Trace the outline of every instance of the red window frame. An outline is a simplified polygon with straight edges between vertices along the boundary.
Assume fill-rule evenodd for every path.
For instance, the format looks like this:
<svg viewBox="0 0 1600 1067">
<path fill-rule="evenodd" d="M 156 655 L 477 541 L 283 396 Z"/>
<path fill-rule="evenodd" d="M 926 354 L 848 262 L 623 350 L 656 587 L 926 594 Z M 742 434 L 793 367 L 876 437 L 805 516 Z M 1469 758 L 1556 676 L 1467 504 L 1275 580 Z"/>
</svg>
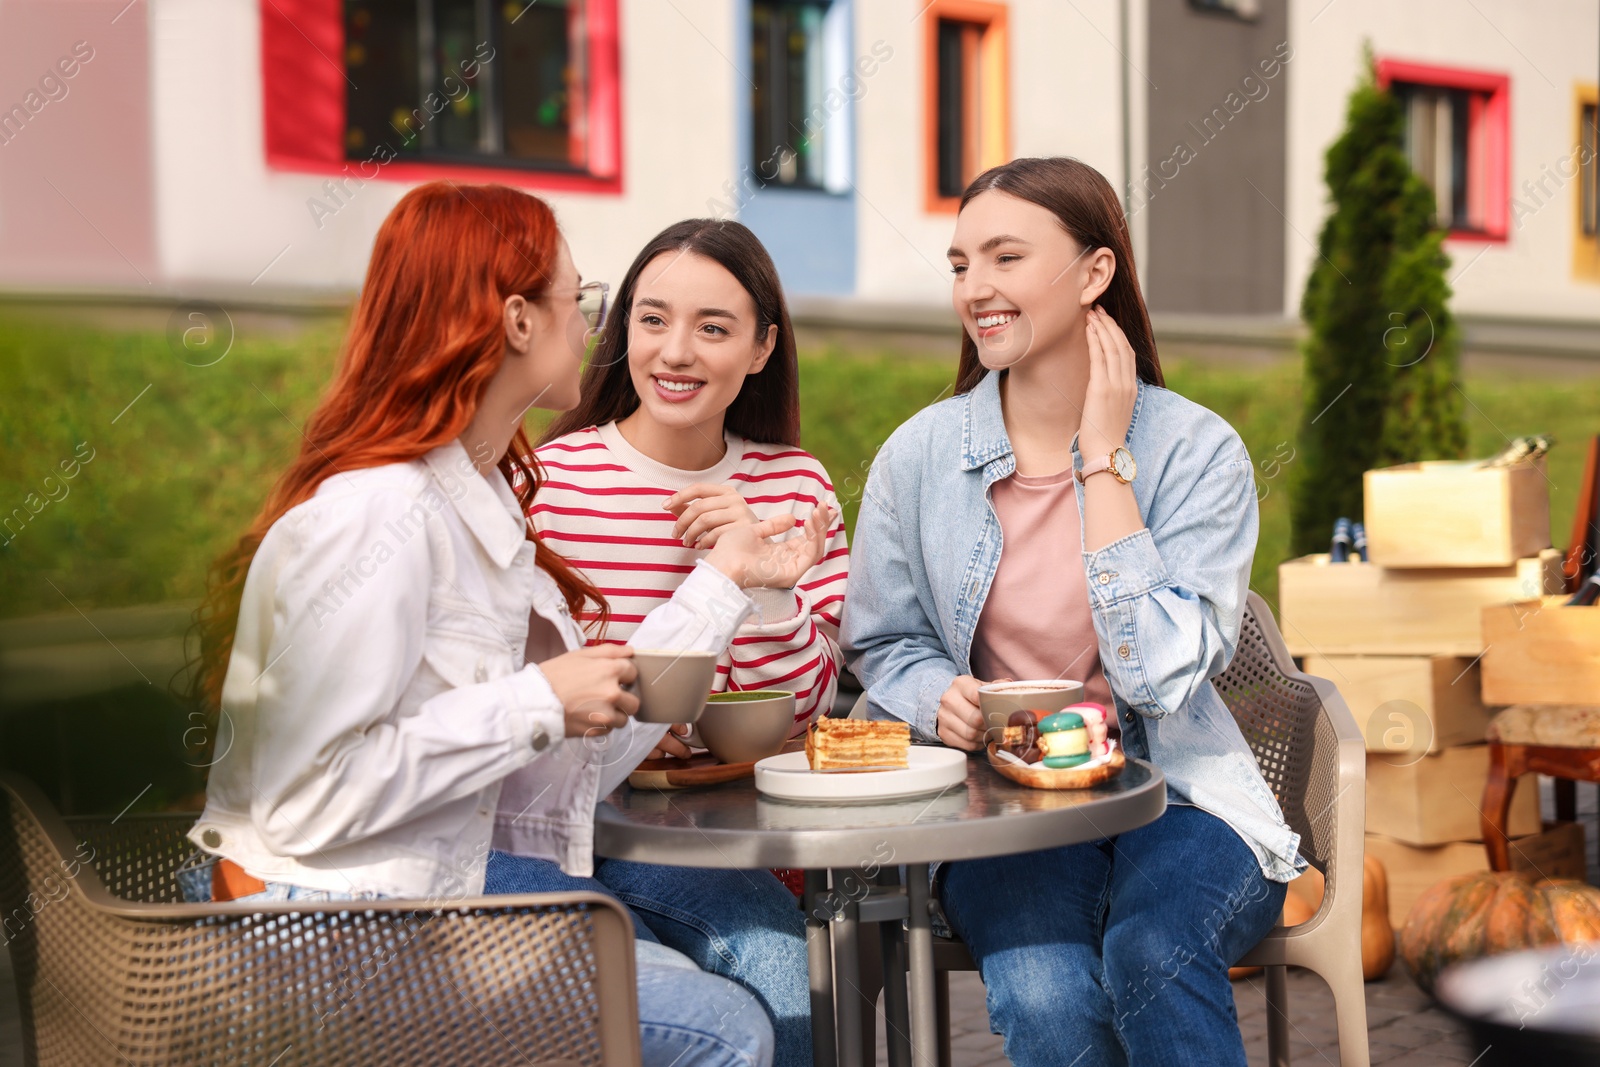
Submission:
<svg viewBox="0 0 1600 1067">
<path fill-rule="evenodd" d="M 1502 74 L 1392 59 L 1380 59 L 1375 63 L 1378 85 L 1387 90 L 1393 81 L 1485 93 L 1489 95 L 1481 110 L 1475 108 L 1469 120 L 1469 159 L 1476 160 L 1484 196 L 1484 231 L 1450 230 L 1449 239 L 1485 243 L 1506 243 L 1509 238 L 1510 176 L 1510 77 Z"/>
<path fill-rule="evenodd" d="M 623 173 L 618 0 L 587 0 L 589 95 L 588 102 L 590 174 L 548 172 L 507 166 L 450 164 L 396 159 L 379 167 L 345 157 L 345 89 L 343 0 L 260 0 L 264 154 L 269 169 L 314 174 L 341 174 L 351 167 L 362 179 L 413 182 L 445 178 L 475 182 L 489 181 L 542 190 L 621 194 Z"/>
</svg>

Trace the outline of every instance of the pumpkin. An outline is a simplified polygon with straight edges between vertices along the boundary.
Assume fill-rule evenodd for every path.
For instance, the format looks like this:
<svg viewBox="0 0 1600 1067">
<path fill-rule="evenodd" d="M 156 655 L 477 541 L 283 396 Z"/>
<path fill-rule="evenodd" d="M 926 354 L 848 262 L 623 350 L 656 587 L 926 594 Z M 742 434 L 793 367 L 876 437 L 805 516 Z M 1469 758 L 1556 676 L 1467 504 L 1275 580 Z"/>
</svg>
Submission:
<svg viewBox="0 0 1600 1067">
<path fill-rule="evenodd" d="M 1387 874 L 1380 860 L 1370 854 L 1364 857 L 1363 882 L 1363 899 L 1361 921 L 1361 955 L 1364 980 L 1371 981 L 1383 978 L 1392 966 L 1396 951 L 1396 939 L 1389 917 Z"/>
<path fill-rule="evenodd" d="M 1389 921 L 1386 871 L 1376 857 L 1364 857 L 1361 928 L 1361 959 L 1364 980 L 1370 981 L 1382 978 L 1391 969 L 1395 955 L 1395 935 Z M 1325 890 L 1325 877 L 1313 867 L 1309 867 L 1288 886 L 1280 926 L 1291 927 L 1310 920 L 1320 907 Z M 1260 973 L 1260 967 L 1234 967 L 1229 970 L 1230 978 L 1236 980 Z"/>
<path fill-rule="evenodd" d="M 1473 872 L 1441 881 L 1424 892 L 1415 903 L 1400 934 L 1399 953 L 1417 985 L 1431 995 L 1439 973 L 1448 965 L 1461 961 L 1558 943 L 1600 940 L 1600 890 L 1575 880 L 1534 880 L 1524 872 Z"/>
</svg>

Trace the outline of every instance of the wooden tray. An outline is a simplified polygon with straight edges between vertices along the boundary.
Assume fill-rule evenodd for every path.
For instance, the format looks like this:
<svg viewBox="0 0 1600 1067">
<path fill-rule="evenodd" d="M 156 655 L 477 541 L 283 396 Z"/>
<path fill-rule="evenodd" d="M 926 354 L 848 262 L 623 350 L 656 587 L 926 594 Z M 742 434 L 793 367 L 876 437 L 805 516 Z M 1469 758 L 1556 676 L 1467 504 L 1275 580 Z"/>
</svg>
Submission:
<svg viewBox="0 0 1600 1067">
<path fill-rule="evenodd" d="M 1126 760 L 1120 744 L 1114 750 L 1108 762 L 1085 770 L 1070 768 L 1056 769 L 1046 768 L 1041 764 L 1022 766 L 997 758 L 998 742 L 990 742 L 987 748 L 988 762 L 1001 775 L 1017 783 L 1034 788 L 1052 790 L 1084 789 L 1115 777 L 1123 770 Z"/>
<path fill-rule="evenodd" d="M 716 784 L 753 777 L 755 761 L 724 765 L 708 752 L 701 752 L 688 759 L 672 757 L 644 761 L 629 775 L 628 782 L 633 788 L 663 790 Z M 795 738 L 786 743 L 782 751 L 787 752 L 803 749 L 804 738 Z"/>
</svg>

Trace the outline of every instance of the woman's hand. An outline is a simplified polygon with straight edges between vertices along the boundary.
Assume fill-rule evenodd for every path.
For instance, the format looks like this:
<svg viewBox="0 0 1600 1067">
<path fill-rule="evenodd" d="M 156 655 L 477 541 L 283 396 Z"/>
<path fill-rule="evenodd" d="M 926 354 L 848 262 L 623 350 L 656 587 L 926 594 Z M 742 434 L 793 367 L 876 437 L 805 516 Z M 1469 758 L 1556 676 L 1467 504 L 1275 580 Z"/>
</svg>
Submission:
<svg viewBox="0 0 1600 1067">
<path fill-rule="evenodd" d="M 1090 365 L 1090 373 L 1079 433 L 1079 448 L 1086 461 L 1104 457 L 1125 444 L 1137 393 L 1136 356 L 1124 333 L 1111 316 L 1097 306 L 1088 310 L 1086 328 Z"/>
<path fill-rule="evenodd" d="M 665 501 L 663 507 L 677 517 L 672 536 L 682 540 L 686 548 L 713 549 L 726 527 L 737 525 L 756 526 L 759 520 L 732 484 L 718 485 L 699 483 L 679 491 Z"/>
<path fill-rule="evenodd" d="M 973 676 L 963 675 L 955 678 L 940 699 L 937 716 L 937 730 L 939 738 L 949 747 L 970 751 L 981 747 L 986 732 L 984 719 L 978 704 L 980 681 Z"/>
<path fill-rule="evenodd" d="M 796 519 L 791 515 L 782 515 L 750 525 L 734 523 L 723 527 L 716 545 L 705 559 L 742 588 L 792 588 L 806 572 L 823 557 L 834 512 L 827 504 L 813 509 L 802 528 L 802 535 L 776 543 L 768 539 L 796 527 Z"/>
<path fill-rule="evenodd" d="M 668 757 L 682 758 L 687 759 L 692 755 L 692 751 L 685 742 L 679 739 L 687 736 L 691 729 L 691 724 L 683 723 L 670 726 L 668 731 L 647 758 L 652 760 Z"/>
<path fill-rule="evenodd" d="M 633 649 L 627 646 L 597 645 L 568 652 L 538 664 L 540 671 L 563 704 L 566 737 L 573 738 L 604 734 L 624 725 L 639 708 L 638 697 L 622 688 L 636 679 L 637 670 L 631 660 Z"/>
</svg>

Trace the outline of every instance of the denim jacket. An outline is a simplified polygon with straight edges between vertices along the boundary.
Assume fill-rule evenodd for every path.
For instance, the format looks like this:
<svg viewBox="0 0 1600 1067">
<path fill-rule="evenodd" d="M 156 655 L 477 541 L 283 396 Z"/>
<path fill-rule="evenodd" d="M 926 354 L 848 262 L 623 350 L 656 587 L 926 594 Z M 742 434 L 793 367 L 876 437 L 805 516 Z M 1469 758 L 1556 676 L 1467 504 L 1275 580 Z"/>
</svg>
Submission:
<svg viewBox="0 0 1600 1067">
<path fill-rule="evenodd" d="M 1080 550 L 1103 669 L 1113 692 L 1125 750 L 1162 768 L 1170 802 L 1194 805 L 1226 821 L 1253 850 L 1267 879 L 1292 880 L 1306 864 L 1244 738 L 1210 679 L 1226 669 L 1237 643 L 1259 527 L 1251 461 L 1238 435 L 1222 418 L 1172 392 L 1140 382 L 1126 442 L 1139 467 L 1132 487 L 1146 527 L 1093 552 Z M 852 587 L 843 615 L 842 642 L 851 667 L 866 688 L 870 716 L 906 720 L 921 739 L 936 740 L 937 703 L 956 675 L 970 674 L 972 637 L 1002 553 L 1002 532 L 988 495 L 991 485 L 1015 472 L 1015 459 L 1003 420 L 997 373 L 990 373 L 970 392 L 927 407 L 895 431 L 875 458 L 858 515 L 851 561 Z M 1084 462 L 1073 440 L 1074 469 Z M 1081 520 L 1082 486 L 1076 489 Z"/>
</svg>

